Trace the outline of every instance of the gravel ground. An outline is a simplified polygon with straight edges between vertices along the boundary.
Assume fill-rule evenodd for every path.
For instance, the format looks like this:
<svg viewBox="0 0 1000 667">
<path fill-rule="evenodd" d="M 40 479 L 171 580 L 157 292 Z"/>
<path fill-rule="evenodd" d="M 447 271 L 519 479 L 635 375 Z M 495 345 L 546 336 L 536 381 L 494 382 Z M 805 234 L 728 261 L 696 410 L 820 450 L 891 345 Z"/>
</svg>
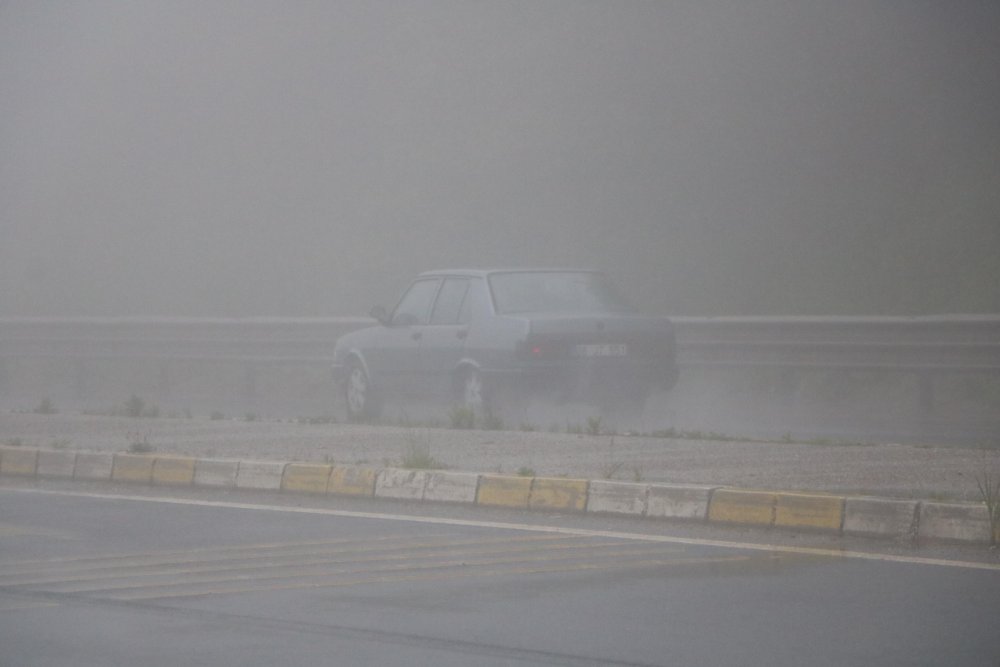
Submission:
<svg viewBox="0 0 1000 667">
<path fill-rule="evenodd" d="M 1000 474 L 1000 450 L 889 444 L 839 445 L 669 439 L 633 436 L 593 436 L 543 432 L 469 431 L 436 428 L 296 423 L 285 421 L 237 421 L 197 419 L 136 419 L 68 414 L 0 413 L 0 444 L 116 452 L 128 450 L 130 442 L 146 439 L 157 453 L 205 457 L 398 465 L 410 450 L 423 450 L 450 470 L 514 473 L 526 467 L 538 475 L 738 486 L 749 488 L 823 491 L 884 496 L 978 501 L 975 477 L 988 467 L 994 475 Z"/>
</svg>

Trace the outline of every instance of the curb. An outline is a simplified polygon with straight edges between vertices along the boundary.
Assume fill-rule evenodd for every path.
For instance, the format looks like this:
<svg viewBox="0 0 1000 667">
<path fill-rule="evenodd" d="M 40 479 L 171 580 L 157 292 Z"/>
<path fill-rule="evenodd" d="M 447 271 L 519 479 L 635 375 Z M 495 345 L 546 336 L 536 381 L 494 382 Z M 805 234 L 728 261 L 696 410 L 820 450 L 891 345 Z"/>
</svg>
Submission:
<svg viewBox="0 0 1000 667">
<path fill-rule="evenodd" d="M 283 492 L 411 500 L 532 510 L 557 511 L 810 531 L 828 534 L 899 540 L 990 544 L 990 519 L 984 504 L 938 502 L 676 484 L 639 483 L 561 478 L 527 477 L 432 470 L 417 470 L 271 461 L 248 461 L 116 453 L 80 452 L 0 447 L 0 476 L 110 481 L 151 485 L 249 489 Z"/>
</svg>

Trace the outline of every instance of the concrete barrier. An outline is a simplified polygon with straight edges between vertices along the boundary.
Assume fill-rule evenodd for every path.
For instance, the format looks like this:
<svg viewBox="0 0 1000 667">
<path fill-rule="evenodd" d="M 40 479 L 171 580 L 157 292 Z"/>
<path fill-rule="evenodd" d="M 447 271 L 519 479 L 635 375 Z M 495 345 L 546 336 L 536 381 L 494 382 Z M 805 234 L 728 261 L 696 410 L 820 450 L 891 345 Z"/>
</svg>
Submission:
<svg viewBox="0 0 1000 667">
<path fill-rule="evenodd" d="M 429 501 L 463 503 L 475 503 L 480 475 L 473 473 L 449 472 L 445 471 L 430 471 L 427 476 L 423 499 Z"/>
<path fill-rule="evenodd" d="M 9 475 L 28 476 L 32 476 L 36 475 L 37 468 L 38 450 L 32 449 L 10 448 L 0 449 L 0 473 Z"/>
<path fill-rule="evenodd" d="M 153 465 L 152 482 L 158 485 L 180 485 L 184 486 L 193 484 L 195 468 L 195 459 L 184 457 L 157 457 Z"/>
<path fill-rule="evenodd" d="M 222 460 L 198 459 L 195 463 L 194 486 L 233 488 L 236 484 L 239 465 L 239 460 Z"/>
<path fill-rule="evenodd" d="M 282 478 L 286 463 L 282 462 L 260 461 L 241 461 L 237 472 L 236 487 L 244 489 L 271 490 L 280 490 Z"/>
<path fill-rule="evenodd" d="M 586 508 L 587 498 L 588 481 L 584 479 L 542 478 L 533 478 L 530 491 L 528 505 L 529 509 L 544 510 L 563 510 L 583 512 Z"/>
<path fill-rule="evenodd" d="M 44 477 L 73 478 L 76 462 L 76 452 L 68 451 L 53 451 L 41 450 L 38 453 L 37 468 L 37 476 Z"/>
<path fill-rule="evenodd" d="M 917 522 L 918 501 L 885 499 L 879 498 L 846 498 L 843 531 L 847 535 L 888 537 L 889 538 L 902 539 L 915 537 Z"/>
<path fill-rule="evenodd" d="M 506 507 L 526 509 L 528 505 L 532 483 L 532 477 L 519 477 L 496 475 L 481 475 L 476 500 L 477 505 Z"/>
<path fill-rule="evenodd" d="M 918 535 L 920 539 L 966 542 L 986 543 L 990 541 L 990 524 L 986 505 L 970 505 L 928 502 L 922 502 L 920 506 L 920 516 L 918 524 Z"/>
<path fill-rule="evenodd" d="M 300 464 L 290 463 L 284 469 L 280 488 L 285 491 L 326 494 L 332 466 L 319 464 Z"/>
<path fill-rule="evenodd" d="M 985 505 L 934 502 L 750 490 L 692 485 L 643 484 L 597 480 L 525 477 L 441 471 L 389 469 L 264 461 L 212 460 L 119 453 L 79 452 L 0 447 L 0 473 L 6 475 L 56 477 L 93 480 L 324 493 L 402 499 L 474 503 L 478 505 L 526 509 L 582 511 L 620 515 L 671 518 L 800 529 L 807 528 L 828 533 L 895 538 L 916 537 L 922 539 L 989 544 L 991 527 Z"/>
<path fill-rule="evenodd" d="M 114 461 L 114 455 L 110 453 L 90 452 L 78 452 L 77 454 L 73 477 L 76 480 L 111 480 Z"/>
<path fill-rule="evenodd" d="M 773 524 L 777 493 L 762 491 L 750 491 L 724 488 L 715 490 L 711 496 L 708 517 L 709 521 L 716 522 L 769 526 Z"/>
<path fill-rule="evenodd" d="M 115 454 L 114 458 L 111 478 L 115 481 L 124 482 L 144 483 L 149 484 L 152 480 L 153 465 L 156 458 L 151 456 L 135 454 Z"/>
<path fill-rule="evenodd" d="M 351 466 L 334 466 L 329 480 L 328 493 L 334 494 L 370 497 L 374 495 L 376 477 L 378 471 L 372 468 Z"/>
<path fill-rule="evenodd" d="M 636 483 L 620 482 L 604 480 L 592 480 L 589 487 L 586 511 L 590 513 L 601 513 L 640 516 L 644 515 L 646 511 L 649 485 Z"/>
<path fill-rule="evenodd" d="M 395 469 L 391 468 L 382 470 L 377 474 L 374 493 L 375 497 L 412 500 L 422 500 L 427 481 L 428 472 L 424 470 Z"/>
<path fill-rule="evenodd" d="M 844 506 L 845 498 L 836 496 L 816 494 L 779 493 L 776 500 L 774 525 L 780 527 L 810 529 L 839 533 L 843 525 Z"/>
<path fill-rule="evenodd" d="M 651 484 L 649 488 L 646 516 L 653 518 L 664 518 L 687 519 L 703 521 L 707 518 L 710 498 L 715 487 L 694 485 L 665 485 Z"/>
</svg>

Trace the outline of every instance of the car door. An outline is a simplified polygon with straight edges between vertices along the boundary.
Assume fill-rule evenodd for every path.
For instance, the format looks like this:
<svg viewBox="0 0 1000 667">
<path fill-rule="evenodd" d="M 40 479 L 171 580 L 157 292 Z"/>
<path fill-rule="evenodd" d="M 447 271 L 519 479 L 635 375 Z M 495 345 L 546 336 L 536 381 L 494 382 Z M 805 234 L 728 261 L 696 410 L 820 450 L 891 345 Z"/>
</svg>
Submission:
<svg viewBox="0 0 1000 667">
<path fill-rule="evenodd" d="M 423 329 L 421 356 L 422 374 L 426 381 L 425 392 L 439 398 L 451 398 L 453 372 L 462 357 L 469 324 L 468 309 L 464 307 L 469 289 L 470 279 L 466 277 L 446 277 L 439 291 L 432 310 L 429 324 Z"/>
<path fill-rule="evenodd" d="M 366 351 L 372 382 L 388 393 L 408 394 L 422 386 L 421 376 L 425 365 L 421 357 L 421 342 L 428 324 L 432 305 L 441 283 L 441 278 L 423 278 L 414 282 L 401 298 L 386 326 L 381 328 L 377 346 Z"/>
</svg>

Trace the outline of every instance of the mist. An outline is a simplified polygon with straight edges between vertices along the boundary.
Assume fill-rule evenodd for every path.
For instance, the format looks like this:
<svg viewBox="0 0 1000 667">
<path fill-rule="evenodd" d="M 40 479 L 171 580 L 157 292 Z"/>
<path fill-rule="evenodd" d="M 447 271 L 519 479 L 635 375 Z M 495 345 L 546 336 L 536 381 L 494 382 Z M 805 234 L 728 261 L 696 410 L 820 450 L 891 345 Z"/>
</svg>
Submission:
<svg viewBox="0 0 1000 667">
<path fill-rule="evenodd" d="M 0 13 L 0 316 L 331 316 L 364 314 L 373 303 L 390 304 L 414 273 L 438 267 L 573 266 L 606 270 L 649 313 L 685 315 L 910 314 L 1000 311 L 1000 6 L 993 2 L 571 2 L 181 2 L 1 3 Z"/>
</svg>

